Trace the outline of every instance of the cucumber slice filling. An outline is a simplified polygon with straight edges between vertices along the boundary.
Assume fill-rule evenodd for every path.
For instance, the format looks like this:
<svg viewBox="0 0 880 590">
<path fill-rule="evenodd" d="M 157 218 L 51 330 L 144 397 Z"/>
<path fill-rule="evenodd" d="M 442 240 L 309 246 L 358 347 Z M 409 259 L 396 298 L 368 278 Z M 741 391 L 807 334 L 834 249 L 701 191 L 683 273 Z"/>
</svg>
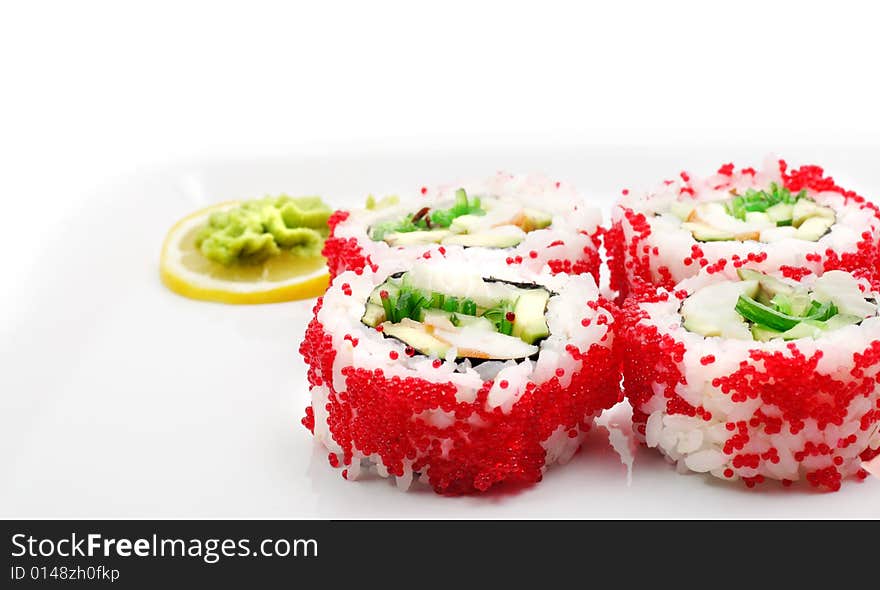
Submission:
<svg viewBox="0 0 880 590">
<path fill-rule="evenodd" d="M 777 278 L 752 269 L 742 268 L 737 271 L 740 280 L 702 288 L 686 299 L 681 309 L 685 329 L 706 336 L 716 336 L 763 341 L 779 338 L 786 340 L 821 337 L 824 333 L 847 326 L 860 324 L 865 318 L 877 316 L 877 306 L 874 300 L 863 296 L 855 279 L 842 271 L 830 271 L 816 280 L 812 290 L 792 285 Z M 714 291 L 722 287 L 732 287 L 717 292 L 733 291 L 733 298 L 724 295 L 722 302 Z M 733 307 L 736 313 L 730 316 L 729 307 Z"/>
<path fill-rule="evenodd" d="M 752 240 L 772 243 L 789 237 L 807 241 L 817 241 L 829 231 L 836 221 L 836 215 L 833 209 L 818 204 L 809 197 L 806 189 L 794 194 L 787 188 L 771 182 L 768 189 L 761 190 L 749 188 L 742 194 L 732 190 L 729 198 L 716 201 L 691 202 L 677 201 L 668 211 L 681 221 L 681 227 L 691 232 L 695 240 L 705 242 L 739 240 Z"/>
<path fill-rule="evenodd" d="M 498 360 L 529 358 L 538 352 L 538 344 L 550 334 L 546 318 L 546 307 L 552 293 L 541 286 L 488 279 L 483 280 L 484 285 L 491 284 L 492 299 L 487 301 L 485 293 L 478 299 L 485 305 L 480 305 L 471 297 L 450 295 L 439 291 L 426 291 L 411 284 L 407 273 L 397 273 L 374 289 L 365 305 L 365 311 L 361 319 L 364 324 L 381 330 L 385 336 L 399 339 L 420 354 L 444 358 L 451 349 L 456 348 L 456 358 L 468 358 L 480 360 Z"/>
<path fill-rule="evenodd" d="M 403 217 L 397 217 L 379 222 L 368 228 L 368 236 L 375 241 L 383 241 L 392 246 L 410 246 L 434 244 L 456 244 L 467 247 L 508 248 L 519 244 L 526 233 L 549 227 L 552 223 L 552 215 L 538 209 L 522 208 L 510 217 L 499 220 L 486 217 L 491 208 L 491 201 L 487 204 L 478 196 L 469 196 L 464 188 L 456 190 L 453 205 L 446 209 L 425 207 Z M 374 197 L 369 197 L 367 208 L 373 210 L 378 208 Z"/>
<path fill-rule="evenodd" d="M 740 295 L 735 309 L 741 316 L 755 325 L 779 331 L 787 331 L 803 321 L 813 320 L 818 321 L 824 321 L 836 315 L 838 311 L 835 305 L 831 302 L 821 303 L 812 300 L 806 314 L 799 317 L 782 312 L 777 305 L 767 306 L 745 295 Z"/>
</svg>

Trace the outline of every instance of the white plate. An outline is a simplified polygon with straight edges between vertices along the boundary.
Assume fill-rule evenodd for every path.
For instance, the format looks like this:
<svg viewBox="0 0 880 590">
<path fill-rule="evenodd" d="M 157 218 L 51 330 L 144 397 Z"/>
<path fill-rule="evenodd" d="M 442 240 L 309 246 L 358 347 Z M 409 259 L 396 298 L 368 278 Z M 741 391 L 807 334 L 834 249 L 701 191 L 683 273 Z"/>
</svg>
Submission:
<svg viewBox="0 0 880 590">
<path fill-rule="evenodd" d="M 24 283 L 26 303 L 15 317 L 1 310 L 0 431 L 0 513 L 7 517 L 294 517 L 341 518 L 376 517 L 527 517 L 880 517 L 880 481 L 850 482 L 836 495 L 766 485 L 754 491 L 704 476 L 679 475 L 650 449 L 637 450 L 631 486 L 617 455 L 608 446 L 607 432 L 599 427 L 569 465 L 551 468 L 541 484 L 513 493 L 492 493 L 481 497 L 445 498 L 423 489 L 403 494 L 382 478 L 346 483 L 300 423 L 308 398 L 303 361 L 296 352 L 313 302 L 241 307 L 194 302 L 167 291 L 158 281 L 157 260 L 163 235 L 176 219 L 210 202 L 272 193 L 321 194 L 338 206 L 360 203 L 367 192 L 413 191 L 425 184 L 507 170 L 520 172 L 541 171 L 571 181 L 606 208 L 623 187 L 648 187 L 684 168 L 708 172 L 732 158 L 742 165 L 761 163 L 764 149 L 593 147 L 582 148 L 473 150 L 447 153 L 427 150 L 377 154 L 368 150 L 311 157 L 247 158 L 179 165 L 135 176 L 97 193 L 80 207 L 58 234 L 49 236 L 39 259 L 40 283 Z M 783 150 L 793 163 L 820 161 L 844 185 L 865 194 L 880 195 L 877 149 L 797 149 Z"/>
</svg>

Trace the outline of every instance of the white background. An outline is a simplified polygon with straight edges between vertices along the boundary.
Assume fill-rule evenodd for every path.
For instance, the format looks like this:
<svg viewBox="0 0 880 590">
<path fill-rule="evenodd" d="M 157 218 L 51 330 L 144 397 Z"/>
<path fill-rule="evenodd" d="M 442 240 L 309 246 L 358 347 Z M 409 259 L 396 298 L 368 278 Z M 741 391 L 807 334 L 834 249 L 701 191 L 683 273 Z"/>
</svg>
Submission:
<svg viewBox="0 0 880 590">
<path fill-rule="evenodd" d="M 571 142 L 625 145 L 763 145 L 768 149 L 799 144 L 852 146 L 880 144 L 877 15 L 869 3 L 843 2 L 537 2 L 447 2 L 411 2 L 54 2 L 2 3 L 0 10 L 0 196 L 2 207 L 0 303 L 10 318 L 55 269 L 35 264 L 49 234 L 96 191 L 161 164 L 215 156 L 250 158 L 290 152 L 327 156 L 365 146 L 374 151 L 417 145 L 441 150 L 484 145 Z M 59 264 L 78 250 L 75 240 L 58 251 Z M 102 218 L 82 230 L 99 231 Z M 0 325 L 0 337 L 9 337 L 8 325 Z"/>
<path fill-rule="evenodd" d="M 563 135 L 589 141 L 726 143 L 744 139 L 789 145 L 797 141 L 876 142 L 880 134 L 877 17 L 873 3 L 840 1 L 636 2 L 486 2 L 453 0 L 422 2 L 105 1 L 51 2 L 37 0 L 0 4 L 0 195 L 7 220 L 3 225 L 5 276 L 17 278 L 2 289 L 0 303 L 9 304 L 40 242 L 37 236 L 98 185 L 155 163 L 216 154 L 252 156 L 300 146 L 313 152 L 359 139 L 373 146 L 430 138 L 439 146 L 492 143 L 515 137 Z"/>
</svg>

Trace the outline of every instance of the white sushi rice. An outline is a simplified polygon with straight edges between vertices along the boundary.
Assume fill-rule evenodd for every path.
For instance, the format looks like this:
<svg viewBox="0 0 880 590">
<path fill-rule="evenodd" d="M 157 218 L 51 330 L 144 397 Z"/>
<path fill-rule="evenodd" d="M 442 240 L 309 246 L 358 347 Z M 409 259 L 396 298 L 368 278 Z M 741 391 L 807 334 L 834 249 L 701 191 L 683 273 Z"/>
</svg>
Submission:
<svg viewBox="0 0 880 590">
<path fill-rule="evenodd" d="M 587 205 L 584 197 L 569 184 L 554 181 L 542 175 L 516 175 L 500 172 L 488 179 L 445 185 L 429 189 L 423 195 L 401 200 L 400 204 L 376 210 L 352 210 L 348 218 L 337 225 L 333 233 L 336 238 L 356 240 L 364 257 L 380 267 L 379 272 L 407 268 L 427 254 L 435 259 L 444 257 L 439 248 L 444 248 L 447 258 L 460 260 L 464 265 L 505 265 L 508 258 L 522 259 L 516 264 L 528 272 L 540 272 L 548 261 L 557 259 L 574 261 L 583 258 L 584 249 L 598 251 L 591 236 L 595 235 L 602 221 L 602 214 L 598 208 Z M 411 215 L 423 207 L 442 208 L 451 206 L 458 188 L 464 188 L 469 196 L 497 196 L 504 207 L 513 211 L 525 208 L 537 209 L 552 215 L 552 224 L 547 228 L 528 232 L 517 246 L 509 248 L 466 248 L 460 245 L 434 244 L 411 246 L 391 246 L 385 242 L 372 240 L 368 234 L 369 228 L 382 221 Z"/>
<path fill-rule="evenodd" d="M 613 315 L 603 307 L 590 308 L 585 303 L 598 301 L 599 291 L 591 276 L 541 273 L 526 276 L 503 264 L 483 270 L 478 274 L 464 273 L 461 262 L 440 260 L 430 263 L 432 275 L 450 291 L 465 291 L 467 284 L 488 277 L 509 281 L 536 283 L 555 293 L 548 301 L 546 315 L 550 336 L 540 342 L 537 360 L 486 361 L 473 368 L 468 360 L 456 360 L 454 349 L 450 350 L 443 364 L 436 368 L 432 359 L 422 355 L 406 356 L 404 342 L 386 336 L 361 322 L 366 302 L 374 288 L 385 280 L 389 273 L 365 271 L 359 275 L 350 270 L 336 277 L 325 295 L 317 319 L 332 338 L 332 347 L 336 351 L 332 374 L 323 376 L 337 395 L 346 392 L 347 385 L 341 369 L 348 367 L 383 371 L 386 378 L 416 377 L 437 384 L 451 383 L 455 386 L 457 402 L 472 403 L 485 380 L 495 380 L 487 399 L 488 409 L 498 408 L 508 414 L 524 392 L 527 382 L 539 384 L 556 377 L 557 368 L 566 372 L 560 380 L 562 387 L 568 386 L 571 374 L 581 369 L 582 361 L 574 359 L 564 348 L 570 344 L 587 351 L 594 343 L 610 349 L 613 344 Z M 329 391 L 326 386 L 312 387 L 312 406 L 314 414 L 314 436 L 332 453 L 343 453 L 329 429 L 326 406 Z M 581 431 L 573 438 L 562 426 L 541 444 L 546 450 L 545 466 L 568 461 L 580 446 L 586 433 Z M 379 456 L 367 456 L 356 449 L 346 479 L 355 479 L 363 469 L 372 468 L 381 476 L 386 477 L 388 473 Z M 438 427 L 449 426 L 456 418 L 436 408 L 415 417 Z M 414 478 L 408 463 L 403 478 L 397 478 L 397 485 L 405 490 Z M 349 285 L 351 296 L 343 293 L 342 284 Z M 391 350 L 399 353 L 395 361 L 389 357 Z M 581 324 L 584 317 L 591 320 L 588 326 Z M 352 346 L 351 337 L 358 339 L 358 346 Z M 503 380 L 508 382 L 505 389 L 498 384 Z"/>
<path fill-rule="evenodd" d="M 767 342 L 702 336 L 684 329 L 680 310 L 682 301 L 670 294 L 668 300 L 639 304 L 648 316 L 638 323 L 656 327 L 661 335 L 667 335 L 686 346 L 683 358 L 676 364 L 687 383 L 677 385 L 673 391 L 689 404 L 712 412 L 709 422 L 698 416 L 693 417 L 667 412 L 666 384 L 654 382 L 652 386 L 653 394 L 638 410 L 648 415 L 643 437 L 648 447 L 657 448 L 682 471 L 707 472 L 722 479 L 751 478 L 760 475 L 770 479 L 796 481 L 807 471 L 831 466 L 830 455 L 807 456 L 801 461 L 795 460 L 795 453 L 807 444 L 827 444 L 843 461 L 837 468 L 844 477 L 855 474 L 860 468 L 859 454 L 877 443 L 878 434 L 876 426 L 866 431 L 860 428 L 860 418 L 875 407 L 880 391 L 876 389 L 868 397 L 856 396 L 850 402 L 842 425 L 829 424 L 820 430 L 815 418 L 806 419 L 804 428 L 795 435 L 790 432 L 788 423 L 784 421 L 781 432 L 767 435 L 762 428 L 749 428 L 749 440 L 745 447 L 730 455 L 723 453 L 724 444 L 734 434 L 725 427 L 728 422 L 748 422 L 759 408 L 767 416 L 783 418 L 781 409 L 758 398 L 736 402 L 712 383 L 714 379 L 731 375 L 740 369 L 741 363 L 753 366 L 757 363 L 749 357 L 752 350 L 790 354 L 789 343 L 777 338 Z M 792 341 L 803 355 L 809 357 L 817 351 L 823 352 L 815 371 L 843 382 L 854 381 L 851 372 L 855 355 L 863 352 L 880 338 L 880 317 L 870 317 L 861 322 L 827 332 L 819 339 L 805 338 Z M 705 286 L 724 280 L 735 280 L 735 274 L 701 274 L 680 283 L 675 289 L 692 293 Z M 735 467 L 732 462 L 734 454 L 767 452 L 771 446 L 778 450 L 779 463 L 762 460 L 757 468 L 748 466 Z M 864 368 L 866 377 L 876 377 L 880 369 L 880 363 Z M 880 300 L 880 293 L 872 292 L 867 281 L 860 281 L 866 290 L 865 296 Z M 842 449 L 838 449 L 838 441 L 855 435 L 856 442 Z M 700 360 L 709 355 L 715 356 L 713 362 L 704 365 Z M 806 277 L 802 285 L 809 286 L 816 277 Z"/>
</svg>

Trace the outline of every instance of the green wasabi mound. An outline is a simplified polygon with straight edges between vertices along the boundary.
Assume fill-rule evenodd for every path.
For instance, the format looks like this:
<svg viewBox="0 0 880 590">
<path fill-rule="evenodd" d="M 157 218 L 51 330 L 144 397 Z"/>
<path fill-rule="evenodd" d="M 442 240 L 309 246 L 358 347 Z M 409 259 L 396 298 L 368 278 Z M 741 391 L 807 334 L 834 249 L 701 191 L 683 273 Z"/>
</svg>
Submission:
<svg viewBox="0 0 880 590">
<path fill-rule="evenodd" d="M 225 265 L 242 264 L 258 264 L 285 251 L 303 257 L 319 255 L 324 241 L 329 232 L 327 222 L 333 210 L 318 197 L 291 197 L 284 195 L 246 201 L 236 208 L 212 213 L 208 223 L 196 236 L 196 246 L 204 256 L 211 260 Z"/>
</svg>

